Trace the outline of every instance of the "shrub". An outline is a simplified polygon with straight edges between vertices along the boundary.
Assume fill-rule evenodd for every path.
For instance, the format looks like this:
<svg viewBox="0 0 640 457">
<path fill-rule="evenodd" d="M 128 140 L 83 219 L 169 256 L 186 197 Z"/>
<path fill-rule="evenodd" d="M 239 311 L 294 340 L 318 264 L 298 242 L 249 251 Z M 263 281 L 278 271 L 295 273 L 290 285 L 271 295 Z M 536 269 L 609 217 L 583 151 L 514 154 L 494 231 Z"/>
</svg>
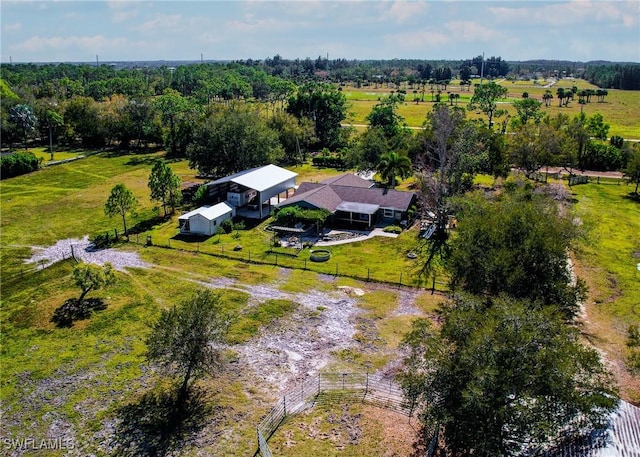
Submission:
<svg viewBox="0 0 640 457">
<path fill-rule="evenodd" d="M 203 205 L 206 201 L 208 197 L 208 187 L 204 185 L 200 185 L 197 189 L 193 196 L 193 202 L 198 205 Z"/>
<path fill-rule="evenodd" d="M 274 224 L 282 226 L 293 226 L 299 222 L 305 225 L 315 224 L 318 223 L 323 224 L 330 213 L 324 209 L 315 210 L 302 208 L 298 206 L 288 206 L 277 211 L 274 215 Z"/>
<path fill-rule="evenodd" d="M 389 225 L 391 226 L 384 227 L 383 231 L 388 233 L 392 233 L 399 234 L 402 232 L 402 228 L 400 226 L 394 225 Z"/>
<path fill-rule="evenodd" d="M 612 135 L 610 139 L 610 144 L 615 147 L 621 150 L 624 144 L 624 138 L 620 136 L 616 135 Z"/>
<path fill-rule="evenodd" d="M 233 230 L 233 223 L 231 219 L 226 219 L 220 225 L 220 227 L 226 235 L 232 232 Z"/>
<path fill-rule="evenodd" d="M 620 170 L 626 166 L 626 157 L 621 150 L 614 146 L 604 143 L 595 142 L 591 141 L 588 145 L 582 158 L 580 166 L 584 169 L 603 171 Z"/>
<path fill-rule="evenodd" d="M 31 152 L 17 152 L 2 156 L 0 159 L 0 174 L 3 179 L 17 176 L 37 170 L 40 164 L 40 160 Z"/>
<path fill-rule="evenodd" d="M 322 167 L 337 168 L 341 169 L 346 167 L 346 161 L 341 157 L 330 155 L 322 155 L 320 156 L 313 157 L 312 162 L 314 166 Z"/>
<path fill-rule="evenodd" d="M 91 240 L 93 244 L 96 249 L 101 249 L 108 248 L 114 244 L 119 240 L 114 236 L 110 236 L 108 232 L 103 233 L 105 234 L 98 234 Z"/>
</svg>

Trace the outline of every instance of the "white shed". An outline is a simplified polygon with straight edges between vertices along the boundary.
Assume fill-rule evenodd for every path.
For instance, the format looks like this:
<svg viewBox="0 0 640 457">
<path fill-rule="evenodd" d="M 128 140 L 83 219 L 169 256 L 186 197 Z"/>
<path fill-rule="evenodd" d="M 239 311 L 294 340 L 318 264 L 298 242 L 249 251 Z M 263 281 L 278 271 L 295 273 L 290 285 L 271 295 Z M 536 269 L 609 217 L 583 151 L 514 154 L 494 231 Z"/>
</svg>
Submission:
<svg viewBox="0 0 640 457">
<path fill-rule="evenodd" d="M 185 214 L 179 217 L 180 232 L 185 234 L 204 235 L 214 235 L 222 222 L 235 216 L 235 208 L 223 202 L 212 206 L 203 206 Z"/>
</svg>

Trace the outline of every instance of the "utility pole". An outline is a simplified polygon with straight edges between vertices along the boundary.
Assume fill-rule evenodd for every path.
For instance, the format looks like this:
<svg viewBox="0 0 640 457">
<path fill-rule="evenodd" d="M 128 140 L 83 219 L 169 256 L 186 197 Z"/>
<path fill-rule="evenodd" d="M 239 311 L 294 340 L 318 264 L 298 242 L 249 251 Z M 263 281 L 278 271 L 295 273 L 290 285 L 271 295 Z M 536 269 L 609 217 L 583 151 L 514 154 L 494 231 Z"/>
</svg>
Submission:
<svg viewBox="0 0 640 457">
<path fill-rule="evenodd" d="M 96 67 L 99 67 L 99 61 L 98 54 L 96 54 Z"/>
<path fill-rule="evenodd" d="M 481 73 L 481 79 L 480 84 L 481 86 L 483 82 L 484 66 L 484 50 L 482 56 Z"/>
</svg>

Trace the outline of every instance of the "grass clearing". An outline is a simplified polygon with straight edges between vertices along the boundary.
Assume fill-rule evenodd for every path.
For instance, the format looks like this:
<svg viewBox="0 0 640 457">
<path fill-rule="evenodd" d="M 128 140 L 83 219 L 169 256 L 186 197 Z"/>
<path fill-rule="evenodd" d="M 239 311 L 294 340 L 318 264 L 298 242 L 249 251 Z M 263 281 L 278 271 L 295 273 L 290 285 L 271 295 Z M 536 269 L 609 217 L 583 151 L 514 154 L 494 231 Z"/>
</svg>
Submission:
<svg viewBox="0 0 640 457">
<path fill-rule="evenodd" d="M 270 440 L 269 445 L 274 455 L 285 457 L 305 455 L 350 457 L 380 455 L 390 456 L 397 455 L 411 455 L 412 446 L 417 437 L 407 417 L 375 407 L 354 403 L 341 407 L 337 406 L 329 408 L 317 407 L 287 419 Z"/>
<path fill-rule="evenodd" d="M 640 323 L 640 271 L 636 268 L 640 260 L 640 204 L 628 198 L 629 193 L 633 190 L 631 185 L 601 184 L 576 185 L 572 189 L 576 202 L 576 213 L 584 222 L 588 230 L 587 238 L 580 245 L 575 254 L 576 268 L 579 277 L 583 278 L 589 287 L 589 299 L 586 304 L 589 322 L 585 324 L 585 332 L 590 341 L 606 353 L 615 364 L 618 379 L 622 380 L 622 395 L 635 401 L 640 401 L 640 381 L 637 377 L 633 378 L 624 368 L 626 336 L 629 325 Z"/>
</svg>

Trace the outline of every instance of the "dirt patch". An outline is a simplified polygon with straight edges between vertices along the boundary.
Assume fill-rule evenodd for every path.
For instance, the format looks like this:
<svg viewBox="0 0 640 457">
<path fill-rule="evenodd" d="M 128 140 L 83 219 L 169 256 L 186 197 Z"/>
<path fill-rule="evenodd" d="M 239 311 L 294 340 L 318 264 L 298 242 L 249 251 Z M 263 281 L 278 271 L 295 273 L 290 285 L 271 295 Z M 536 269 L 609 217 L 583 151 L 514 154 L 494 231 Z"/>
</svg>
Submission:
<svg viewBox="0 0 640 457">
<path fill-rule="evenodd" d="M 399 293 L 398 307 L 394 311 L 392 315 L 395 316 L 409 315 L 410 316 L 424 316 L 424 312 L 415 305 L 416 298 L 422 292 L 411 289 L 402 289 Z"/>
<path fill-rule="evenodd" d="M 315 374 L 326 366 L 332 359 L 332 352 L 356 345 L 352 338 L 355 332 L 355 318 L 359 312 L 355 300 L 339 292 L 327 294 L 314 291 L 304 294 L 288 294 L 262 287 L 251 287 L 249 293 L 253 295 L 256 290 L 265 298 L 283 298 L 296 302 L 301 305 L 295 313 L 287 319 L 283 319 L 262 330 L 258 337 L 238 349 L 243 361 L 256 375 L 262 382 L 281 393 L 295 383 Z"/>
<path fill-rule="evenodd" d="M 111 263 L 114 268 L 123 272 L 126 268 L 146 268 L 152 266 L 141 260 L 137 252 L 132 252 L 122 251 L 114 248 L 100 249 L 95 249 L 93 243 L 90 242 L 87 235 L 82 239 L 76 239 L 72 238 L 57 241 L 53 246 L 46 247 L 36 246 L 32 247 L 34 253 L 31 258 L 24 262 L 28 264 L 35 264 L 39 267 L 44 268 L 48 267 L 59 261 L 73 257 L 84 262 L 100 265 Z"/>
</svg>

